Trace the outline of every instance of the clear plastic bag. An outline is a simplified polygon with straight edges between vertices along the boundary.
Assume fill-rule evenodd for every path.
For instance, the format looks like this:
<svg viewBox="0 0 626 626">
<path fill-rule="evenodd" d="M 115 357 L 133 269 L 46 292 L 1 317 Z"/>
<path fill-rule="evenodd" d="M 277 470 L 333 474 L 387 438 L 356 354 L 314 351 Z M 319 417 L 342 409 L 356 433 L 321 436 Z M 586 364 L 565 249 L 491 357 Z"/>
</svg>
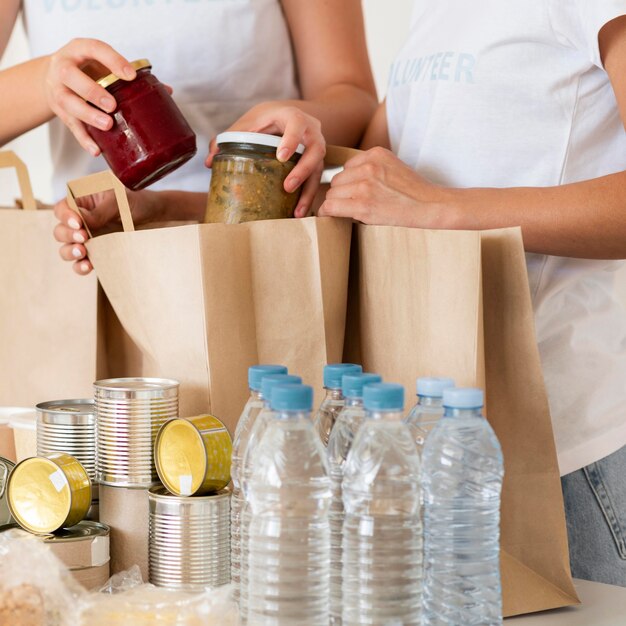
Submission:
<svg viewBox="0 0 626 626">
<path fill-rule="evenodd" d="M 73 578 L 65 566 L 37 537 L 19 529 L 10 529 L 0 534 L 0 626 L 76 626 L 78 600 L 86 593 Z"/>
<path fill-rule="evenodd" d="M 237 626 L 239 622 L 236 607 L 232 599 L 232 589 L 230 585 L 194 594 L 156 587 L 150 584 L 142 584 L 138 566 L 113 576 L 106 585 L 97 593 L 86 594 L 80 610 L 80 626 L 169 626 Z"/>
</svg>

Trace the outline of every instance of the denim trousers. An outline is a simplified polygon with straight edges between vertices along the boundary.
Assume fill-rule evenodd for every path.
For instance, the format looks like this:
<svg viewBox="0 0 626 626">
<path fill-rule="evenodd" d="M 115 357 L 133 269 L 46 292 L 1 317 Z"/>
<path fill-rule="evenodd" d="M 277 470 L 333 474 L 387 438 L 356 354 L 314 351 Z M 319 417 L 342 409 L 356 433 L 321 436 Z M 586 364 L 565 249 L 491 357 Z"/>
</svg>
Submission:
<svg viewBox="0 0 626 626">
<path fill-rule="evenodd" d="M 564 500 L 572 575 L 577 578 L 626 587 L 626 445 L 613 454 L 561 478 Z"/>
</svg>

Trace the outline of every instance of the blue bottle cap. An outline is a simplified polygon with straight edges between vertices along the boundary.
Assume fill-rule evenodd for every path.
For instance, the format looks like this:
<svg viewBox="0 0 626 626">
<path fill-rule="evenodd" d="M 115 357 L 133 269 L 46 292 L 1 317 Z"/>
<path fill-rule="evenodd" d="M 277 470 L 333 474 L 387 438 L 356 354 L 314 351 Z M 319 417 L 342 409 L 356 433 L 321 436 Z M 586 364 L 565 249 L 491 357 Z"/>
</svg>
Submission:
<svg viewBox="0 0 626 626">
<path fill-rule="evenodd" d="M 481 389 L 467 388 L 450 388 L 444 390 L 443 397 L 443 406 L 447 408 L 466 409 L 478 409 L 483 407 L 484 403 L 484 394 Z"/>
<path fill-rule="evenodd" d="M 288 368 L 282 365 L 255 365 L 248 368 L 248 380 L 249 388 L 255 391 L 261 391 L 262 387 L 261 386 L 263 377 L 273 375 L 288 374 Z"/>
<path fill-rule="evenodd" d="M 363 395 L 363 388 L 365 384 L 378 383 L 382 382 L 382 378 L 380 375 L 371 373 L 361 373 L 359 374 L 354 374 L 344 375 L 342 379 L 342 394 L 348 398 L 361 398 Z"/>
<path fill-rule="evenodd" d="M 272 387 L 270 407 L 274 411 L 288 411 L 311 412 L 313 405 L 313 390 L 310 386 L 299 384 L 279 384 Z"/>
<path fill-rule="evenodd" d="M 402 411 L 404 407 L 404 388 L 402 385 L 390 383 L 372 383 L 364 385 L 363 392 L 364 406 L 367 411 L 387 410 L 396 411 Z"/>
<path fill-rule="evenodd" d="M 454 387 L 455 385 L 454 380 L 450 378 L 438 377 L 421 377 L 417 379 L 416 388 L 417 395 L 430 397 L 441 398 L 445 389 Z"/>
<path fill-rule="evenodd" d="M 360 365 L 352 364 L 345 364 L 329 364 L 324 367 L 324 387 L 330 389 L 342 389 L 342 377 L 347 374 L 356 374 L 362 372 L 362 368 Z"/>
<path fill-rule="evenodd" d="M 271 399 L 271 392 L 273 387 L 280 384 L 301 384 L 303 380 L 299 376 L 283 374 L 273 375 L 263 377 L 261 387 L 261 391 L 264 398 L 268 401 Z"/>
</svg>

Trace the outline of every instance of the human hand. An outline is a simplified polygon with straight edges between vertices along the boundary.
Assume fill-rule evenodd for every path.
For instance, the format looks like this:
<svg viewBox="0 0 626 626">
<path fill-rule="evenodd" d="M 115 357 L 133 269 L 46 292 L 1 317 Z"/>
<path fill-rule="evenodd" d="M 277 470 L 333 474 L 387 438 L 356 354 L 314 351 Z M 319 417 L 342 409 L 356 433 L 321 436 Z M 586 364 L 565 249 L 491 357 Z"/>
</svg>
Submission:
<svg viewBox="0 0 626 626">
<path fill-rule="evenodd" d="M 48 57 L 46 67 L 44 89 L 46 100 L 53 113 L 58 116 L 69 129 L 82 147 L 94 156 L 100 155 L 100 149 L 87 132 L 85 123 L 105 131 L 112 127 L 113 121 L 110 115 L 117 107 L 115 99 L 89 75 L 94 68 L 98 68 L 100 74 L 113 73 L 125 80 L 133 80 L 136 76 L 136 72 L 127 60 L 106 43 L 93 39 L 78 38 L 73 40 Z"/>
<path fill-rule="evenodd" d="M 417 173 L 388 150 L 377 147 L 363 153 L 349 160 L 344 166 L 344 170 L 334 177 L 324 202 L 318 211 L 318 215 L 350 218 L 366 224 L 419 227 L 420 228 L 450 228 L 450 209 L 447 203 L 448 196 L 446 188 L 435 185 Z"/>
<path fill-rule="evenodd" d="M 320 183 L 326 149 L 326 143 L 322 134 L 320 121 L 304 112 L 297 107 L 279 102 L 269 102 L 255 106 L 230 127 L 229 131 L 255 132 L 282 135 L 282 140 L 277 149 L 277 159 L 284 163 L 294 154 L 299 144 L 305 145 L 304 153 L 286 179 L 284 185 L 285 192 L 292 193 L 302 186 L 302 193 L 294 213 L 295 217 L 304 217 L 310 209 Z M 213 158 L 219 151 L 214 137 L 209 148 L 209 154 L 205 162 L 207 167 L 211 167 Z"/>
<path fill-rule="evenodd" d="M 73 262 L 73 270 L 82 276 L 90 273 L 93 267 L 87 256 L 86 242 L 89 237 L 85 223 L 93 235 L 98 235 L 121 230 L 121 220 L 116 200 L 113 191 L 107 191 L 75 199 L 83 215 L 79 215 L 69 207 L 66 199 L 61 200 L 54 207 L 55 216 L 59 221 L 54 230 L 54 238 L 62 244 L 59 251 L 60 255 L 64 260 Z M 150 221 L 160 221 L 164 219 L 164 205 L 161 201 L 159 192 L 145 190 L 136 192 L 126 191 L 134 223 L 140 224 Z"/>
</svg>

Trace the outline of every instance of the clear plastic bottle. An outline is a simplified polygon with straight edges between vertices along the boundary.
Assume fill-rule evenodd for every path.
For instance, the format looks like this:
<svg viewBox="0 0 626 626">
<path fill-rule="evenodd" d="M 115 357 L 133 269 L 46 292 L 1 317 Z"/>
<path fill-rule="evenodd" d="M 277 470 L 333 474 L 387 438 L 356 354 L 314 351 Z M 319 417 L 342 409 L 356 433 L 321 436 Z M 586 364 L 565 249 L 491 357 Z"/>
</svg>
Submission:
<svg viewBox="0 0 626 626">
<path fill-rule="evenodd" d="M 416 381 L 417 402 L 408 414 L 405 420 L 414 437 L 421 456 L 425 441 L 432 430 L 444 413 L 442 401 L 444 389 L 455 387 L 454 380 L 450 378 L 436 377 L 420 377 Z"/>
<path fill-rule="evenodd" d="M 493 626 L 502 624 L 502 606 L 499 564 L 499 516 L 503 471 L 503 458 L 499 443 L 490 425 L 482 415 L 483 393 L 477 389 L 445 389 L 443 399 L 445 414 L 429 436 L 423 452 L 425 535 L 424 625 L 428 626 L 453 624 Z"/>
<path fill-rule="evenodd" d="M 339 626 L 342 622 L 342 578 L 343 572 L 342 545 L 344 514 L 342 483 L 345 463 L 358 429 L 363 421 L 365 413 L 363 402 L 363 387 L 367 384 L 378 383 L 383 380 L 378 374 L 362 373 L 351 375 L 344 375 L 342 381 L 342 392 L 345 399 L 345 405 L 339 414 L 330 436 L 327 451 L 330 468 L 332 498 L 329 516 L 331 536 L 330 626 Z"/>
<path fill-rule="evenodd" d="M 270 400 L 273 387 L 282 384 L 302 384 L 302 378 L 294 375 L 281 374 L 263 376 L 261 382 L 261 396 L 263 400 L 263 405 L 260 411 L 256 414 L 256 418 L 248 430 L 247 445 L 242 457 L 240 476 L 241 493 L 243 500 L 240 505 L 239 522 L 239 600 L 240 618 L 242 623 L 246 623 L 248 611 L 248 554 L 250 519 L 250 509 L 247 494 L 248 484 L 253 472 L 252 453 L 258 444 L 264 431 L 272 416 L 269 399 Z"/>
<path fill-rule="evenodd" d="M 257 365 L 249 368 L 248 373 L 248 379 L 250 394 L 236 427 L 232 453 L 231 474 L 232 485 L 231 508 L 231 577 L 235 602 L 239 602 L 240 588 L 240 562 L 241 556 L 240 521 L 241 511 L 244 500 L 241 485 L 241 469 L 251 430 L 259 413 L 263 406 L 263 398 L 261 388 L 262 377 L 272 375 L 287 374 L 287 367 L 280 365 Z"/>
<path fill-rule="evenodd" d="M 420 626 L 422 589 L 422 537 L 420 481 L 420 462 L 415 443 L 403 418 L 404 388 L 400 385 L 379 383 L 365 385 L 364 390 L 365 419 L 357 434 L 344 469 L 343 490 L 345 517 L 343 533 L 343 626 L 386 625 Z"/>
<path fill-rule="evenodd" d="M 330 535 L 328 517 L 331 494 L 325 450 L 313 430 L 310 418 L 313 399 L 313 388 L 302 385 L 279 385 L 273 389 L 271 399 L 273 414 L 253 454 L 254 473 L 249 482 L 248 494 L 251 510 L 249 554 L 250 576 L 248 624 L 255 626 L 329 626 Z"/>
<path fill-rule="evenodd" d="M 354 364 L 345 364 L 329 364 L 324 367 L 324 387 L 326 390 L 326 395 L 317 412 L 314 421 L 314 427 L 324 445 L 327 446 L 331 432 L 337 417 L 344 405 L 344 398 L 342 392 L 342 377 L 345 375 L 362 373 L 362 366 Z"/>
</svg>

